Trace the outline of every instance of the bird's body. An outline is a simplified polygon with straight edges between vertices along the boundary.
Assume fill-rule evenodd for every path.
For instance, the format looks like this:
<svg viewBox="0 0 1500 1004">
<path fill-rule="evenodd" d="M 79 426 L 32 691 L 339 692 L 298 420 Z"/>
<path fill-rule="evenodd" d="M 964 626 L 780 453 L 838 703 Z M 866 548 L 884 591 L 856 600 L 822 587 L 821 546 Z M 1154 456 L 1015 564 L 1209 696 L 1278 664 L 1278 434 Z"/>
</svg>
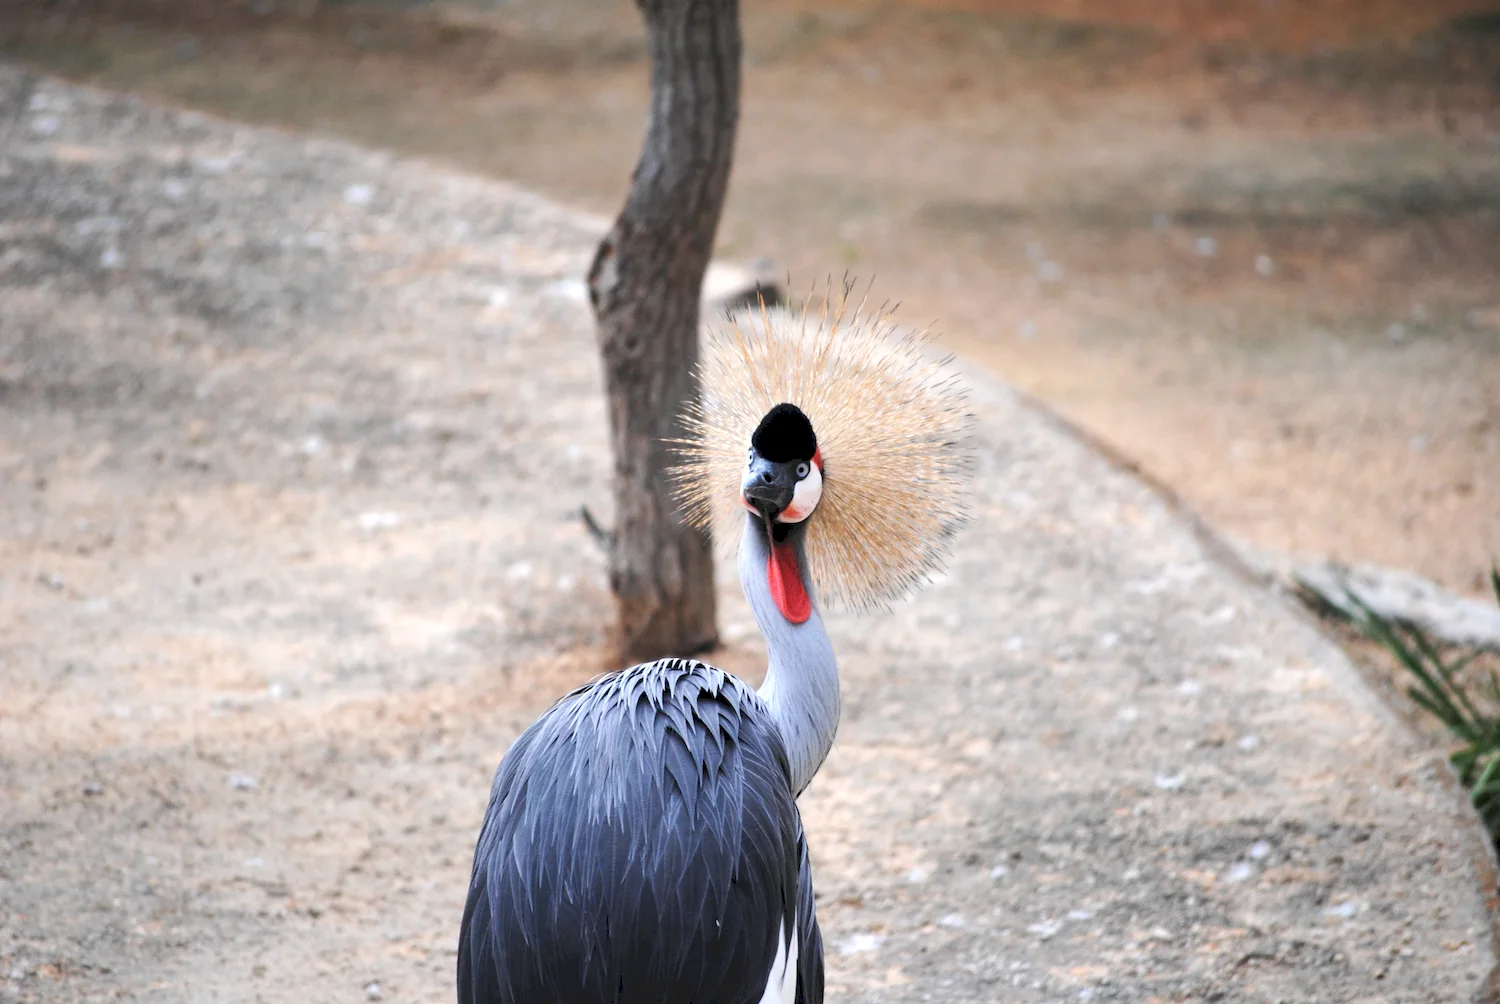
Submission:
<svg viewBox="0 0 1500 1004">
<path fill-rule="evenodd" d="M 724 671 L 697 661 L 666 659 L 613 673 L 564 697 L 518 738 L 501 763 L 478 844 L 459 953 L 459 1000 L 465 1004 L 790 1004 L 822 1001 L 823 964 L 806 843 L 795 799 L 827 752 L 838 720 L 839 692 L 831 646 L 817 614 L 800 625 L 787 624 L 775 608 L 766 573 L 769 546 L 755 517 L 747 515 L 741 565 L 743 583 L 758 620 L 770 620 L 773 660 L 760 693 Z M 794 721 L 781 721 L 789 704 L 799 709 Z"/>
<path fill-rule="evenodd" d="M 480 839 L 460 967 L 460 1000 L 511 1003 L 613 1002 L 758 1004 L 821 1000 L 821 943 L 813 915 L 807 853 L 784 749 L 757 694 L 731 676 L 703 663 L 665 660 L 630 668 L 570 695 L 524 734 L 508 754 L 491 796 L 508 809 L 491 815 Z M 789 974 L 797 997 L 771 996 Z"/>
<path fill-rule="evenodd" d="M 513 744 L 498 769 L 476 851 L 458 953 L 459 1004 L 821 1004 L 823 963 L 806 841 L 796 801 L 831 749 L 841 707 L 837 668 L 809 572 L 821 568 L 855 606 L 904 589 L 932 567 L 961 511 L 963 417 L 953 403 L 953 389 L 907 345 L 892 345 L 886 330 L 855 317 L 841 333 L 842 311 L 808 327 L 808 316 L 764 314 L 760 336 L 717 343 L 705 379 L 705 406 L 692 418 L 699 432 L 683 484 L 693 518 L 738 530 L 740 582 L 766 643 L 769 668 L 759 691 L 701 661 L 666 659 L 621 670 L 563 697 Z M 787 399 L 810 396 L 824 418 L 807 415 Z M 825 473 L 825 455 L 850 458 L 848 469 Z M 881 470 L 882 445 L 901 462 Z M 821 447 L 813 420 L 832 433 Z M 877 531 L 861 536 L 867 518 Z"/>
</svg>

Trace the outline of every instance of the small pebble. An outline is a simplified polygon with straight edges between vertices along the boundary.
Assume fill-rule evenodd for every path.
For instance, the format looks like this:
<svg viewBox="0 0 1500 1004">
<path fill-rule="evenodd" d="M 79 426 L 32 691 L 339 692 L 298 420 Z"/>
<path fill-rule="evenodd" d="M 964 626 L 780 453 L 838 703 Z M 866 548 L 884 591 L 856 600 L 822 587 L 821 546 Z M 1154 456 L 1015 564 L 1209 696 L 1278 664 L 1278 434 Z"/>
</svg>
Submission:
<svg viewBox="0 0 1500 1004">
<path fill-rule="evenodd" d="M 876 951 L 884 940 L 883 936 L 870 933 L 857 933 L 835 944 L 836 950 L 842 955 L 848 955 Z"/>
<path fill-rule="evenodd" d="M 376 982 L 371 982 L 364 987 L 364 992 L 367 999 L 373 1001 L 382 999 L 383 995 L 380 985 Z"/>
<path fill-rule="evenodd" d="M 939 926 L 956 929 L 966 927 L 965 919 L 960 914 L 954 913 L 950 913 L 940 918 L 937 922 Z"/>
<path fill-rule="evenodd" d="M 1267 857 L 1270 852 L 1270 846 L 1265 840 L 1255 841 L 1249 851 L 1249 857 L 1254 860 L 1261 860 Z"/>
<path fill-rule="evenodd" d="M 374 187 L 368 184 L 355 184 L 345 188 L 343 195 L 345 202 L 351 205 L 364 205 L 370 202 L 374 194 Z M 378 985 L 375 992 L 379 994 Z"/>
<path fill-rule="evenodd" d="M 96 782 L 88 782 L 82 787 L 83 794 L 87 796 L 97 796 L 101 794 L 103 790 L 102 785 Z"/>
<path fill-rule="evenodd" d="M 532 577 L 534 570 L 532 563 L 527 561 L 517 561 L 508 566 L 505 573 L 507 579 L 515 582 L 524 581 Z"/>
<path fill-rule="evenodd" d="M 372 531 L 391 528 L 401 524 L 401 516 L 397 513 L 385 511 L 372 511 L 359 514 L 356 521 L 359 528 L 366 531 Z"/>
<path fill-rule="evenodd" d="M 1175 790 L 1181 788 L 1185 782 L 1185 777 L 1181 773 L 1170 775 L 1157 775 L 1154 780 L 1154 786 L 1159 789 L 1164 790 Z"/>
<path fill-rule="evenodd" d="M 1027 931 L 1038 936 L 1041 940 L 1045 940 L 1049 939 L 1058 933 L 1062 927 L 1061 921 L 1050 920 L 1030 925 L 1027 927 Z"/>
<path fill-rule="evenodd" d="M 914 868 L 906 873 L 905 879 L 908 883 L 915 884 L 919 884 L 925 881 L 926 877 L 926 873 L 920 868 Z"/>
<path fill-rule="evenodd" d="M 229 785 L 232 789 L 239 790 L 254 790 L 258 788 L 258 781 L 253 777 L 245 774 L 237 773 L 230 773 L 228 781 Z"/>
<path fill-rule="evenodd" d="M 996 880 L 1008 874 L 1009 870 L 1006 865 L 997 865 L 991 869 L 989 875 L 992 880 Z"/>
<path fill-rule="evenodd" d="M 551 282 L 544 287 L 543 292 L 547 295 L 572 302 L 581 303 L 586 302 L 588 298 L 588 290 L 586 284 L 580 279 L 563 279 Z"/>
<path fill-rule="evenodd" d="M 1090 920 L 1092 916 L 1090 911 L 1074 909 L 1068 913 L 1068 919 L 1078 922 Z"/>
<path fill-rule="evenodd" d="M 1256 255 L 1255 264 L 1255 269 L 1257 273 L 1263 277 L 1269 277 L 1273 275 L 1275 271 L 1275 266 L 1271 257 L 1264 254 Z"/>
<path fill-rule="evenodd" d="M 1244 861 L 1236 863 L 1229 868 L 1225 875 L 1225 880 L 1230 883 L 1239 883 L 1245 881 L 1254 875 L 1254 869 L 1252 865 Z"/>
<path fill-rule="evenodd" d="M 1404 324 L 1397 322 L 1389 325 L 1386 331 L 1387 338 L 1394 342 L 1400 342 L 1405 340 L 1407 334 L 1407 330 Z"/>
<path fill-rule="evenodd" d="M 1257 748 L 1260 743 L 1259 737 L 1252 735 L 1245 735 L 1238 740 L 1236 744 L 1241 751 L 1248 752 L 1252 751 Z"/>
<path fill-rule="evenodd" d="M 1195 240 L 1194 245 L 1195 252 L 1201 257 L 1210 258 L 1217 256 L 1218 247 L 1216 239 L 1210 236 L 1200 236 Z"/>
</svg>

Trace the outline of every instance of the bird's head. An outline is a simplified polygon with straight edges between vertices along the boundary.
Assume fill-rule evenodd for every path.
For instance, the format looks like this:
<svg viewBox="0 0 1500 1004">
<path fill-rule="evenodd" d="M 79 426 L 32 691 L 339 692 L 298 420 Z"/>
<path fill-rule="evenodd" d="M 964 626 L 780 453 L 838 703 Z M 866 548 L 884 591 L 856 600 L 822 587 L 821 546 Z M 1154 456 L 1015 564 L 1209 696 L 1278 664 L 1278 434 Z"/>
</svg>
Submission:
<svg viewBox="0 0 1500 1004">
<path fill-rule="evenodd" d="M 796 524 L 806 520 L 814 513 L 822 494 L 822 458 L 811 422 L 799 408 L 789 403 L 779 403 L 766 413 L 752 435 L 741 488 L 741 500 L 744 506 L 768 524 Z"/>
<path fill-rule="evenodd" d="M 947 361 L 930 353 L 921 338 L 898 331 L 885 314 L 864 312 L 845 295 L 810 298 L 799 306 L 743 311 L 705 334 L 699 369 L 703 396 L 684 415 L 685 438 L 677 442 L 682 460 L 674 474 L 686 517 L 732 547 L 745 537 L 747 508 L 755 516 L 783 578 L 793 586 L 803 576 L 824 601 L 856 610 L 880 607 L 904 595 L 943 565 L 956 529 L 965 519 L 970 480 L 969 432 L 972 421 L 960 384 Z M 792 603 L 782 609 L 795 623 L 802 607 Z"/>
</svg>

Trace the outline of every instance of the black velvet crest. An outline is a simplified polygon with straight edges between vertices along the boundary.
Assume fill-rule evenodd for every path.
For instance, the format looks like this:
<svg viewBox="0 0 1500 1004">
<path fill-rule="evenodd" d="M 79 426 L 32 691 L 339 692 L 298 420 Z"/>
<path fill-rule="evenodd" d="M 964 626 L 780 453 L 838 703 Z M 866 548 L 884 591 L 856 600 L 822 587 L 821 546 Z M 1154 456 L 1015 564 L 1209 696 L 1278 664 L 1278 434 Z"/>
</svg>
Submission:
<svg viewBox="0 0 1500 1004">
<path fill-rule="evenodd" d="M 763 418 L 751 438 L 751 445 L 761 458 L 776 463 L 795 461 L 811 461 L 817 449 L 817 441 L 810 421 L 800 409 L 789 403 L 781 403 L 773 407 Z"/>
</svg>

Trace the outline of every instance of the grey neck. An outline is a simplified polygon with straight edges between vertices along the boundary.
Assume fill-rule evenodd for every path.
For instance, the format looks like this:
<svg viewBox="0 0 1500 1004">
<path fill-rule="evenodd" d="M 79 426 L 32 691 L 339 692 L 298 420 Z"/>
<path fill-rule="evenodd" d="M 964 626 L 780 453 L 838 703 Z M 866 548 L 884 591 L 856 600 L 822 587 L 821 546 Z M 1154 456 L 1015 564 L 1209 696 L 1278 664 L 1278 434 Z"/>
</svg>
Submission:
<svg viewBox="0 0 1500 1004">
<path fill-rule="evenodd" d="M 764 523 L 748 513 L 738 556 L 742 587 L 768 647 L 768 669 L 759 694 L 768 707 L 784 741 L 789 758 L 794 792 L 800 793 L 808 785 L 831 749 L 840 716 L 840 689 L 834 652 L 816 605 L 809 619 L 800 625 L 790 623 L 780 612 L 771 596 L 768 578 L 769 543 Z M 801 537 L 805 529 L 799 525 L 792 532 L 808 597 L 815 598 L 802 556 Z"/>
</svg>

